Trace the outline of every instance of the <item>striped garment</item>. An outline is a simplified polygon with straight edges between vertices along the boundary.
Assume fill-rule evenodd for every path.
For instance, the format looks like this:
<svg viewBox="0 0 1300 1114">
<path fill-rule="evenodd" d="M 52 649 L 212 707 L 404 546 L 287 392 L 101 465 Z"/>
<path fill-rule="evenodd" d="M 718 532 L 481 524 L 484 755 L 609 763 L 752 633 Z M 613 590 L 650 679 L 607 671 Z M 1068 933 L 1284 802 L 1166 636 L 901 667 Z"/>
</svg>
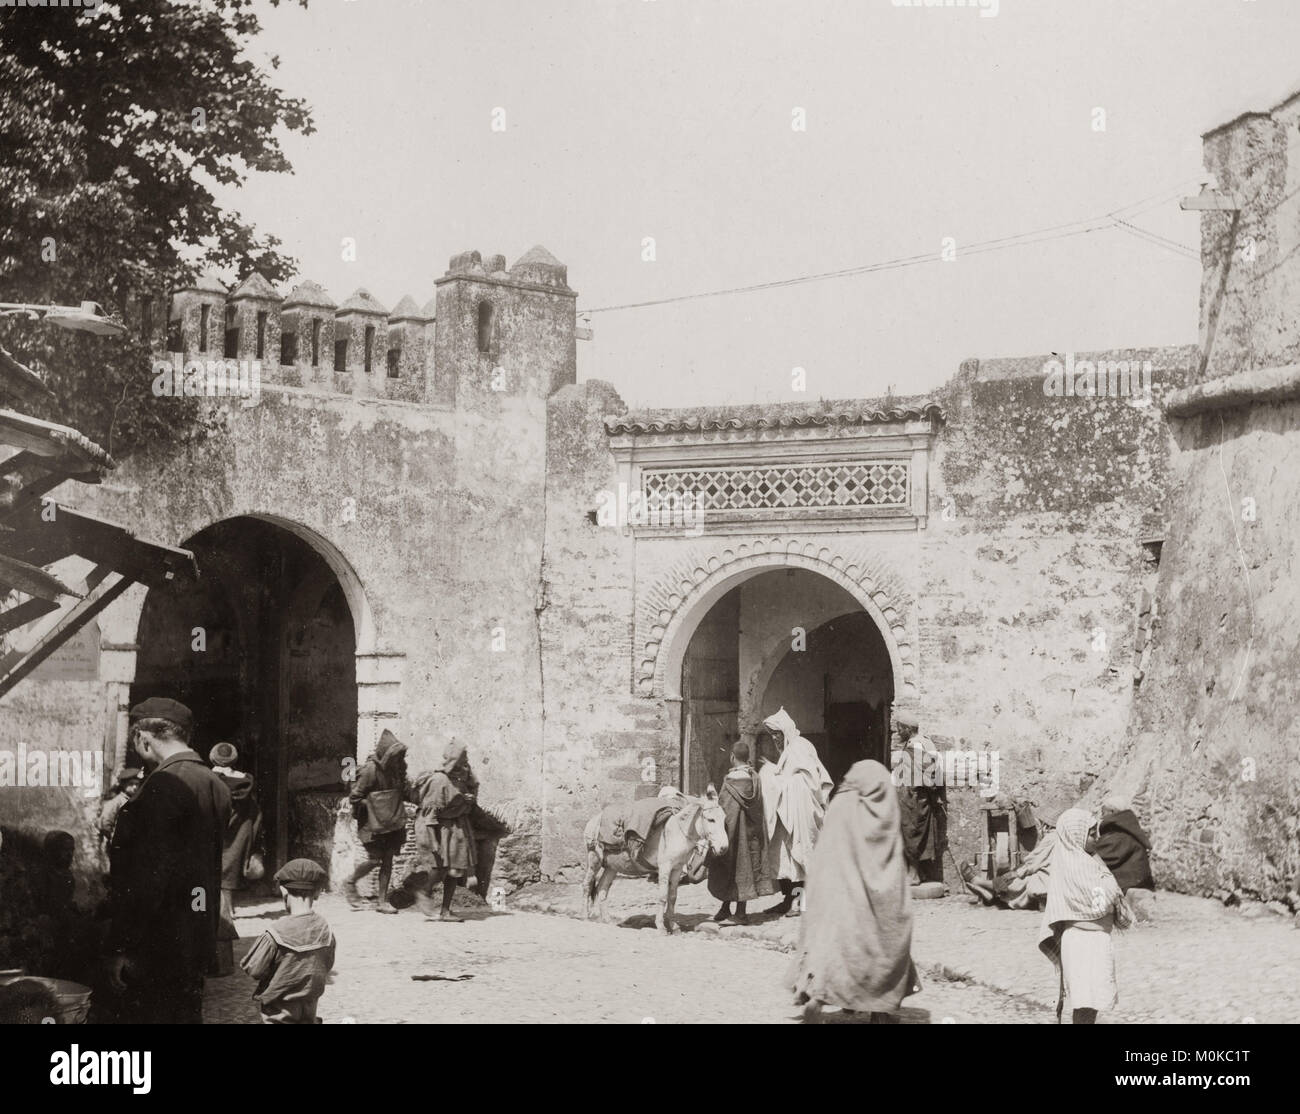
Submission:
<svg viewBox="0 0 1300 1114">
<path fill-rule="evenodd" d="M 1094 818 L 1084 809 L 1071 808 L 1062 814 L 1056 828 L 1056 847 L 1052 855 L 1045 910 L 1040 931 L 1039 948 L 1055 964 L 1060 964 L 1060 929 L 1073 922 L 1102 921 L 1114 912 L 1115 922 L 1123 929 L 1131 922 L 1120 888 L 1107 867 L 1096 855 L 1088 855 L 1084 847 Z"/>
</svg>

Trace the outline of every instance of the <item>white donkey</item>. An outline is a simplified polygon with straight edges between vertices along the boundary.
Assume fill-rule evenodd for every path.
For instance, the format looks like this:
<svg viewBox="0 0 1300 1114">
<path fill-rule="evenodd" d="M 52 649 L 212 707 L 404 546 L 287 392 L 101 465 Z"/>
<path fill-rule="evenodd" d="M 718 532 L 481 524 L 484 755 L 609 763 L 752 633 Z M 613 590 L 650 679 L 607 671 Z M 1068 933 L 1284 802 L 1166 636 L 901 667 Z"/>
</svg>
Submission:
<svg viewBox="0 0 1300 1114">
<path fill-rule="evenodd" d="M 677 891 L 685 866 L 697 850 L 707 850 L 710 855 L 724 855 L 728 847 L 724 811 L 711 783 L 702 799 L 678 794 L 682 808 L 650 831 L 638 856 L 603 845 L 599 837 L 601 813 L 594 815 L 583 830 L 587 853 L 587 867 L 584 880 L 584 916 L 590 919 L 593 903 L 598 900 L 599 920 L 607 923 L 606 898 L 615 876 L 644 877 L 657 871 L 660 891 L 656 925 L 662 934 L 675 933 L 674 912 Z"/>
</svg>

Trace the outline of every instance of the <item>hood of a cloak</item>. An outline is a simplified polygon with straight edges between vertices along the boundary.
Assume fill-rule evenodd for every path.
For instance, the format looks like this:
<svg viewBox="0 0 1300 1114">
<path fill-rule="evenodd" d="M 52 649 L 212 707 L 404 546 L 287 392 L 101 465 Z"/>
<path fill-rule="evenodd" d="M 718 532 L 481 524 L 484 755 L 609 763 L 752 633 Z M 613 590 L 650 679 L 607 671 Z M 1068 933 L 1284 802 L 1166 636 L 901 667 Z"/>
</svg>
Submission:
<svg viewBox="0 0 1300 1114">
<path fill-rule="evenodd" d="M 1130 836 L 1142 845 L 1144 849 L 1150 850 L 1151 846 L 1149 839 L 1143 830 L 1134 812 L 1130 810 L 1125 810 L 1109 816 L 1100 822 L 1100 834 L 1105 834 L 1108 829 L 1116 829 Z"/>
<path fill-rule="evenodd" d="M 468 767 L 467 748 L 465 744 L 455 741 L 451 741 L 446 744 L 443 751 L 440 769 L 445 773 L 450 774 L 463 765 Z"/>
<path fill-rule="evenodd" d="M 407 751 L 406 745 L 400 742 L 390 730 L 384 729 L 374 751 L 376 762 L 387 771 L 392 765 L 405 758 Z"/>
<path fill-rule="evenodd" d="M 770 730 L 780 732 L 787 741 L 792 737 L 798 734 L 798 730 L 791 716 L 782 707 L 764 720 L 764 726 Z"/>
</svg>

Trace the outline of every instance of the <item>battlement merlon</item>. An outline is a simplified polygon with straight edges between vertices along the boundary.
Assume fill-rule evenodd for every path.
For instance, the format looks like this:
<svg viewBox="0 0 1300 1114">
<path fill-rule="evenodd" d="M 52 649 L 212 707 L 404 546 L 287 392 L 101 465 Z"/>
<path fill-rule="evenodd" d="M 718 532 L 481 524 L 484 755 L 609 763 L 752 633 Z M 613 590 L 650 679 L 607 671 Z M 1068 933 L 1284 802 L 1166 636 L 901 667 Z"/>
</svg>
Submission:
<svg viewBox="0 0 1300 1114">
<path fill-rule="evenodd" d="M 451 406 L 462 400 L 478 409 L 483 389 L 502 397 L 518 390 L 545 396 L 576 379 L 575 292 L 567 286 L 567 267 L 538 245 L 507 269 L 505 256 L 466 251 L 453 257 L 446 275 L 435 281 L 435 295 L 422 308 L 407 294 L 390 312 L 363 287 L 338 304 L 316 281 L 302 280 L 283 298 L 263 275 L 253 271 L 231 291 L 212 273 L 171 294 L 164 332 L 152 314 L 159 297 L 140 298 L 136 325 L 150 336 L 155 348 L 188 360 L 259 360 L 263 382 L 362 397 L 382 397 Z"/>
<path fill-rule="evenodd" d="M 504 256 L 499 254 L 488 256 L 486 261 L 478 251 L 464 251 L 452 257 L 446 275 L 434 281 L 436 286 L 467 278 L 490 285 L 500 285 L 528 289 L 576 299 L 578 294 L 567 285 L 567 266 L 560 262 L 543 246 L 535 245 L 507 270 Z"/>
<path fill-rule="evenodd" d="M 576 382 L 576 293 L 567 285 L 567 267 L 540 245 L 529 250 L 507 270 L 504 255 L 483 256 L 479 251 L 461 252 L 451 258 L 446 275 L 436 280 L 435 370 L 440 381 L 445 368 L 456 368 L 456 405 L 492 409 L 505 398 L 518 395 L 547 398 L 563 386 Z"/>
</svg>

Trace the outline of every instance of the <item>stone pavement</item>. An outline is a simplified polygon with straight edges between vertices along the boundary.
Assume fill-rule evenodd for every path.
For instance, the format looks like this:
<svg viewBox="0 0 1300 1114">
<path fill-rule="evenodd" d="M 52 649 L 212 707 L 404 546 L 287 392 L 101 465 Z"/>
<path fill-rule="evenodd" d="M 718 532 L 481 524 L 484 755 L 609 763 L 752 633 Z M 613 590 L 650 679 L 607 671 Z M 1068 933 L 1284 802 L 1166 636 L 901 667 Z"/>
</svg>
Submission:
<svg viewBox="0 0 1300 1114">
<path fill-rule="evenodd" d="M 697 932 L 662 938 L 644 918 L 627 927 L 578 923 L 569 918 L 524 911 L 493 913 L 478 903 L 460 911 L 470 918 L 463 924 L 427 923 L 412 909 L 395 916 L 350 911 L 337 897 L 327 896 L 317 906 L 334 928 L 338 942 L 336 973 L 320 1004 L 325 1023 L 535 1023 L 539 1022 L 600 1023 L 793 1023 L 798 1018 L 783 981 L 790 957 L 754 941 L 716 942 Z M 906 1024 L 1050 1020 L 1048 1010 L 973 985 L 927 980 L 923 992 L 907 1000 L 902 1020 Z M 208 980 L 204 1014 L 207 1023 L 257 1023 L 251 980 L 238 970 L 233 976 Z M 275 911 L 271 905 L 238 909 L 236 956 L 241 956 Z M 827 1023 L 857 1023 L 858 1019 L 831 1014 Z M 417 973 L 442 976 L 438 981 L 413 981 Z"/>
<path fill-rule="evenodd" d="M 582 1022 L 629 1023 L 735 1022 L 790 1023 L 798 1017 L 784 987 L 799 920 L 767 917 L 750 926 L 714 927 L 709 918 L 716 906 L 703 886 L 682 887 L 678 907 L 683 933 L 662 938 L 653 927 L 655 888 L 642 880 L 618 880 L 610 893 L 611 924 L 582 923 L 579 886 L 553 883 L 530 887 L 506 899 L 506 912 L 494 913 L 472 896 L 464 898 L 464 924 L 427 923 L 412 909 L 395 916 L 350 911 L 341 899 L 327 895 L 318 906 L 338 937 L 337 972 L 321 1003 L 326 1022 Z M 1221 1023 L 1300 1021 L 1300 935 L 1288 920 L 1267 913 L 1255 918 L 1202 899 L 1160 893 L 1156 921 L 1116 936 L 1120 1005 L 1103 1023 L 1174 1021 Z M 956 894 L 945 900 L 916 902 L 913 952 L 925 989 L 905 1002 L 903 1023 L 1052 1023 L 1056 989 L 1052 967 L 1036 949 L 1039 915 L 985 909 Z M 228 978 L 209 980 L 204 1016 L 209 1023 L 256 1023 L 251 981 L 238 971 Z M 277 912 L 276 905 L 240 907 L 237 958 Z M 413 981 L 417 974 L 437 974 L 437 981 Z"/>
<path fill-rule="evenodd" d="M 1115 936 L 1120 1007 L 1101 1018 L 1102 1023 L 1169 1022 L 1206 1023 L 1300 1022 L 1300 934 L 1291 918 L 1274 915 L 1261 906 L 1226 908 L 1217 901 L 1164 892 L 1157 894 L 1156 919 Z M 1042 914 L 984 908 L 960 892 L 942 900 L 914 901 L 913 957 L 927 987 L 939 980 L 964 982 L 1054 1010 L 1057 988 L 1054 969 L 1036 948 Z M 763 918 L 748 926 L 725 926 L 716 933 L 708 919 L 718 907 L 703 885 L 681 887 L 677 907 L 682 927 L 727 941 L 742 940 L 787 951 L 796 946 L 798 918 Z M 530 887 L 510 899 L 511 906 L 580 917 L 582 905 L 580 886 L 550 884 Z M 610 892 L 611 921 L 644 921 L 654 912 L 655 888 L 643 880 L 617 879 Z M 771 906 L 778 899 L 766 897 L 753 905 L 758 909 Z"/>
</svg>

